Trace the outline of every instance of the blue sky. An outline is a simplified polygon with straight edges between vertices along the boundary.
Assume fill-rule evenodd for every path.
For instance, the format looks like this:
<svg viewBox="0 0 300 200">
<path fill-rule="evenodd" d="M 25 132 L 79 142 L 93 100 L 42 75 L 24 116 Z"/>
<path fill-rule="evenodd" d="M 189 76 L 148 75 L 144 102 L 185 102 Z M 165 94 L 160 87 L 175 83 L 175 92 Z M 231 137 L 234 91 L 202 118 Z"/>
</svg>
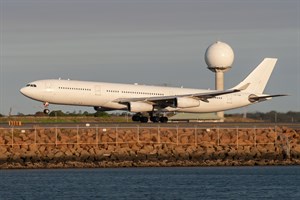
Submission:
<svg viewBox="0 0 300 200">
<path fill-rule="evenodd" d="M 28 114 L 41 110 L 41 103 L 26 98 L 19 93 L 19 89 L 29 82 L 35 80 L 51 78 L 76 79 L 81 80 L 160 85 L 164 84 L 196 88 L 214 88 L 214 74 L 207 69 L 204 59 L 205 50 L 212 43 L 218 40 L 228 43 L 233 48 L 235 55 L 235 60 L 231 70 L 225 73 L 225 88 L 232 87 L 242 80 L 265 57 L 278 57 L 278 62 L 266 89 L 267 94 L 287 93 L 291 96 L 276 99 L 248 107 L 248 112 L 276 110 L 280 112 L 293 111 L 300 111 L 300 0 L 256 0 L 252 1 L 234 0 L 130 0 L 0 0 L 0 113 L 7 115 L 11 107 L 14 114 L 18 112 Z M 92 108 L 82 107 L 72 107 L 52 105 L 50 109 L 55 110 L 60 109 L 64 111 L 85 110 L 92 112 Z M 232 111 L 241 113 L 244 109 Z"/>
</svg>

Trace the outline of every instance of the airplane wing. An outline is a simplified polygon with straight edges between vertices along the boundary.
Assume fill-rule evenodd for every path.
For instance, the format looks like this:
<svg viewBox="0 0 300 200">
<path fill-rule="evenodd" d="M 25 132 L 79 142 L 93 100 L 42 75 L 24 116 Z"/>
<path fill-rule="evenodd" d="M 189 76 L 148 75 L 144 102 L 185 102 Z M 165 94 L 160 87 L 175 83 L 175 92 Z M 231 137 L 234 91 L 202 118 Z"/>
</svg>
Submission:
<svg viewBox="0 0 300 200">
<path fill-rule="evenodd" d="M 142 102 L 140 101 L 146 102 L 150 104 L 157 105 L 162 107 L 166 107 L 172 105 L 174 105 L 176 98 L 183 97 L 197 99 L 206 102 L 208 102 L 208 99 L 216 97 L 221 95 L 239 92 L 242 90 L 236 89 L 230 89 L 232 90 L 218 91 L 203 93 L 185 94 L 181 95 L 163 96 L 155 97 L 151 97 L 131 98 L 120 98 L 113 101 L 116 102 L 123 104 L 126 104 L 132 102 Z"/>
<path fill-rule="evenodd" d="M 278 94 L 276 95 L 271 95 L 257 96 L 255 95 L 251 96 L 250 94 L 249 99 L 249 101 L 252 102 L 259 102 L 267 100 L 273 97 L 274 97 L 289 96 L 285 94 Z"/>
</svg>

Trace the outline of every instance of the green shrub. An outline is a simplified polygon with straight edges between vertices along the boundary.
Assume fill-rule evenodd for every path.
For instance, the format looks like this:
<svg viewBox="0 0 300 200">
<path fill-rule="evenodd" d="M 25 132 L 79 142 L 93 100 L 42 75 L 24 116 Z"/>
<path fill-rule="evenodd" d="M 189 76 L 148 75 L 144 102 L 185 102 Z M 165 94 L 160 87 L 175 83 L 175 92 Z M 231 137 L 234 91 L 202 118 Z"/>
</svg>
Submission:
<svg viewBox="0 0 300 200">
<path fill-rule="evenodd" d="M 109 117 L 109 114 L 103 111 L 97 111 L 94 115 L 94 117 Z"/>
<path fill-rule="evenodd" d="M 50 112 L 49 116 L 53 117 L 58 116 L 56 117 L 66 116 L 66 114 L 60 110 L 56 110 L 58 111 L 54 111 Z"/>
</svg>

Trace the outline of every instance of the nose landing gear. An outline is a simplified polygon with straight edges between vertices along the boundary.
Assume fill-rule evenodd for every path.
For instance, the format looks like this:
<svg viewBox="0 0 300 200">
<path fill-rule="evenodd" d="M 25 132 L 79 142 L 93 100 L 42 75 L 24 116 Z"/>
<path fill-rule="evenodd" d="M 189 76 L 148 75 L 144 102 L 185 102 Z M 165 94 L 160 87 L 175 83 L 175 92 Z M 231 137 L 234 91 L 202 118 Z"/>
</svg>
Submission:
<svg viewBox="0 0 300 200">
<path fill-rule="evenodd" d="M 43 109 L 44 114 L 47 114 L 47 116 L 50 112 L 49 108 L 48 110 L 49 103 L 47 102 L 46 101 L 43 105 L 44 107 L 44 111 Z"/>
</svg>

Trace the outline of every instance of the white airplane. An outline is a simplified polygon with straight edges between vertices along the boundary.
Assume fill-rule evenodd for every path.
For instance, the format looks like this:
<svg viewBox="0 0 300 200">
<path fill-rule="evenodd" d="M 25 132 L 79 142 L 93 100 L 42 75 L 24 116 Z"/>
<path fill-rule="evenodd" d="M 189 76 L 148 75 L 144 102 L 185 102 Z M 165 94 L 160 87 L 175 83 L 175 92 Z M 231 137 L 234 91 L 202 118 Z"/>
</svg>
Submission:
<svg viewBox="0 0 300 200">
<path fill-rule="evenodd" d="M 264 89 L 267 83 L 277 61 L 277 58 L 265 58 L 243 81 L 236 86 L 230 89 L 222 91 L 168 87 L 140 85 L 136 84 L 125 84 L 98 82 L 93 82 L 69 80 L 56 80 L 52 79 L 35 81 L 28 84 L 20 90 L 22 94 L 34 100 L 41 101 L 45 108 L 43 112 L 47 114 L 51 111 L 47 108 L 49 104 L 73 105 L 82 106 L 92 106 L 97 111 L 122 110 L 127 110 L 135 113 L 132 118 L 133 121 L 148 122 L 147 112 L 152 122 L 158 122 L 165 123 L 168 119 L 165 115 L 166 112 L 181 112 L 204 113 L 221 111 L 243 107 L 252 104 L 271 99 L 272 97 L 287 96 L 282 94 L 275 95 L 263 94 Z"/>
</svg>

